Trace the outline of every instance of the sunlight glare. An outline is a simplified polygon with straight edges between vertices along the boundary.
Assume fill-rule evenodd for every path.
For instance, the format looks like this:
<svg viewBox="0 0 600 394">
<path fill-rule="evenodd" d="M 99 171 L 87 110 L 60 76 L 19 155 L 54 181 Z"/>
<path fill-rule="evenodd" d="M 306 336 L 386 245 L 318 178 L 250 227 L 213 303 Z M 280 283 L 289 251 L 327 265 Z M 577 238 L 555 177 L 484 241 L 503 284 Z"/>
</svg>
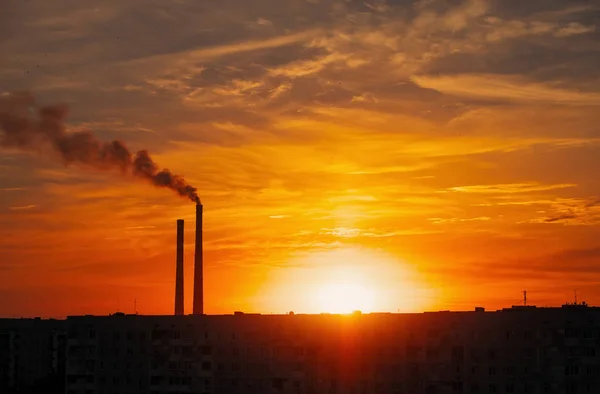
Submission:
<svg viewBox="0 0 600 394">
<path fill-rule="evenodd" d="M 354 283 L 336 283 L 323 286 L 318 292 L 317 301 L 322 311 L 330 313 L 343 314 L 351 313 L 358 310 L 365 312 L 372 311 L 374 304 L 374 294 L 364 287 Z"/>
</svg>

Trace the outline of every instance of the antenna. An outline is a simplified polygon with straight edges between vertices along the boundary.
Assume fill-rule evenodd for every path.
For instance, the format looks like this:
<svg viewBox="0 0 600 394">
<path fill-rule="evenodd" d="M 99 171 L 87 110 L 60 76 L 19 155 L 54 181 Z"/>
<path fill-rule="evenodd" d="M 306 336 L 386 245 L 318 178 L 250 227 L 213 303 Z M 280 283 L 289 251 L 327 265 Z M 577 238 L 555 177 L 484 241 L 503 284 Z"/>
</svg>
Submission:
<svg viewBox="0 0 600 394">
<path fill-rule="evenodd" d="M 524 306 L 527 306 L 527 292 L 525 289 L 523 292 L 523 298 Z"/>
<path fill-rule="evenodd" d="M 578 304 L 577 295 L 577 291 L 575 288 L 574 292 L 575 304 L 576 305 Z"/>
<path fill-rule="evenodd" d="M 134 312 L 137 316 L 138 311 L 137 313 L 137 298 L 134 298 Z"/>
</svg>

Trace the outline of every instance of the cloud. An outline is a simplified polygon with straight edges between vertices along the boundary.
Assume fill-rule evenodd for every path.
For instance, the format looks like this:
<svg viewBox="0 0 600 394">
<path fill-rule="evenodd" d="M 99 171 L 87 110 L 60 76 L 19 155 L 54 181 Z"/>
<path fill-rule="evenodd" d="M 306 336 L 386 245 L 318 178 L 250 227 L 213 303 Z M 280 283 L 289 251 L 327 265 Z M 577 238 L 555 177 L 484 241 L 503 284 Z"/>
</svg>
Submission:
<svg viewBox="0 0 600 394">
<path fill-rule="evenodd" d="M 561 28 L 555 33 L 557 37 L 568 37 L 574 35 L 590 33 L 596 31 L 596 26 L 585 26 L 580 23 L 572 22 L 568 26 Z"/>
<path fill-rule="evenodd" d="M 9 208 L 10 210 L 17 211 L 28 210 L 39 207 L 39 205 L 28 205 L 24 206 L 14 206 Z"/>
<path fill-rule="evenodd" d="M 438 90 L 443 93 L 463 97 L 493 100 L 504 100 L 527 103 L 556 103 L 574 105 L 600 105 L 600 93 L 593 93 L 573 91 L 529 82 L 518 77 L 509 77 L 494 75 L 457 75 L 453 76 L 416 76 L 411 79 L 421 87 Z"/>
<path fill-rule="evenodd" d="M 476 217 L 474 218 L 431 218 L 427 220 L 431 221 L 434 224 L 461 223 L 468 222 L 479 222 L 483 221 L 486 222 L 491 220 L 491 218 L 489 217 Z"/>
<path fill-rule="evenodd" d="M 547 223 L 552 223 L 563 222 L 568 220 L 577 218 L 577 215 L 571 213 L 569 214 L 565 214 L 549 218 L 548 218 L 544 221 Z"/>
<path fill-rule="evenodd" d="M 493 42 L 530 36 L 549 35 L 557 37 L 567 37 L 575 35 L 590 33 L 595 31 L 595 26 L 591 25 L 587 26 L 574 22 L 564 25 L 553 22 L 535 21 L 528 21 L 512 20 L 508 21 L 493 17 L 489 17 L 486 21 L 490 27 L 489 31 L 484 38 L 488 41 Z"/>
<path fill-rule="evenodd" d="M 551 209 L 557 213 L 551 216 L 536 217 L 526 222 L 533 223 L 547 223 L 582 226 L 591 226 L 600 224 L 600 210 L 595 201 L 587 202 L 584 200 L 575 200 L 569 203 L 555 203 L 551 205 Z"/>
<path fill-rule="evenodd" d="M 167 61 L 171 66 L 202 61 L 206 61 L 223 56 L 266 49 L 276 48 L 297 43 L 319 35 L 320 31 L 315 29 L 302 32 L 270 38 L 264 40 L 248 41 L 243 41 L 236 43 L 212 47 L 208 48 L 188 50 L 176 53 L 171 53 L 164 55 L 157 55 L 129 61 L 125 65 L 132 67 L 136 67 L 142 64 L 152 67 L 153 63 L 161 64 L 162 61 Z"/>
<path fill-rule="evenodd" d="M 595 207 L 600 205 L 600 198 L 596 198 L 598 199 L 594 199 L 588 202 L 585 206 L 587 208 Z"/>
<path fill-rule="evenodd" d="M 578 185 L 572 184 L 543 185 L 535 183 L 524 183 L 520 184 L 507 184 L 485 185 L 481 185 L 461 186 L 449 188 L 448 191 L 454 192 L 471 193 L 486 193 L 501 194 L 524 193 L 540 191 L 548 191 L 552 190 L 576 187 Z"/>
</svg>

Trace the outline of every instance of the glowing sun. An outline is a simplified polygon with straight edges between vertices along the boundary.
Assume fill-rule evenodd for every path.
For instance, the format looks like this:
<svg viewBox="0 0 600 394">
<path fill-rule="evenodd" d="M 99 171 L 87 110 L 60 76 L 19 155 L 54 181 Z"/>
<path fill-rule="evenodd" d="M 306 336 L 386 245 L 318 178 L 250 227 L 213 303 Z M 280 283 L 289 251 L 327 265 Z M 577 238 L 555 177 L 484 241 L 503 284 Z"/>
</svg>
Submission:
<svg viewBox="0 0 600 394">
<path fill-rule="evenodd" d="M 319 309 L 323 312 L 344 314 L 359 310 L 365 312 L 371 311 L 374 306 L 374 294 L 363 286 L 353 283 L 334 283 L 325 285 L 317 291 L 317 302 Z"/>
<path fill-rule="evenodd" d="M 299 255 L 289 261 L 291 268 L 274 272 L 264 288 L 265 304 L 261 308 L 283 312 L 292 311 L 303 313 L 323 313 L 346 314 L 358 311 L 366 313 L 385 312 L 416 312 L 429 308 L 434 293 L 430 290 L 423 279 L 414 270 L 415 263 L 410 264 L 402 259 L 383 250 L 357 246 L 344 246 L 333 249 L 313 251 Z"/>
</svg>

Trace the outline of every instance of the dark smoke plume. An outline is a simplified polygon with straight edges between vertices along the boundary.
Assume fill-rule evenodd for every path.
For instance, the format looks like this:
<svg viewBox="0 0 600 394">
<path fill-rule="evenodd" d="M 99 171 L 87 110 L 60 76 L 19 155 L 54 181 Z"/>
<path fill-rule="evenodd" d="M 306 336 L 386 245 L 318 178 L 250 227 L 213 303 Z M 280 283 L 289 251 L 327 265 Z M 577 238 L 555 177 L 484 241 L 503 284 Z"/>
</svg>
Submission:
<svg viewBox="0 0 600 394">
<path fill-rule="evenodd" d="M 129 174 L 145 180 L 158 187 L 168 188 L 197 203 L 200 202 L 196 188 L 188 184 L 181 176 L 174 174 L 167 169 L 160 169 L 145 150 L 141 150 L 133 156 L 125 144 L 119 141 L 104 142 L 100 141 L 89 131 L 67 132 L 65 122 L 68 112 L 67 106 L 61 105 L 55 105 L 36 108 L 35 101 L 29 93 L 14 93 L 7 95 L 0 95 L 0 146 L 28 151 L 40 151 L 48 148 L 54 151 L 65 165 L 76 164 L 104 171 L 119 170 L 124 174 Z M 37 110 L 37 117 L 33 110 Z"/>
</svg>

